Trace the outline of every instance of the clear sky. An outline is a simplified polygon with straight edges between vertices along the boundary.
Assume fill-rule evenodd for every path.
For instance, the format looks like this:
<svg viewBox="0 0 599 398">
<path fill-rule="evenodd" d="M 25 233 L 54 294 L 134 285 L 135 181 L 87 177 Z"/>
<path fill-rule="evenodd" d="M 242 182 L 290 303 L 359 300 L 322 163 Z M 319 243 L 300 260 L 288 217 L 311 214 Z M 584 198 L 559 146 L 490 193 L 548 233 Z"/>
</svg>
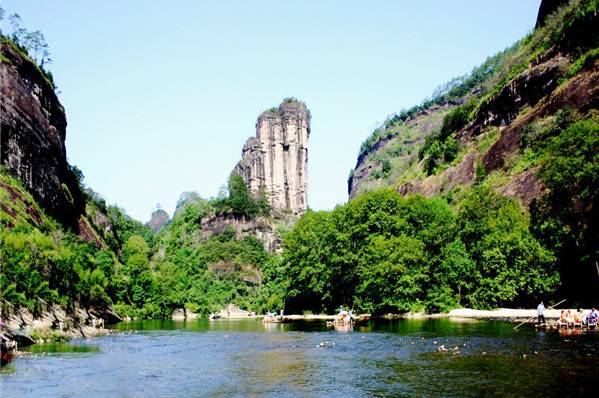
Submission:
<svg viewBox="0 0 599 398">
<path fill-rule="evenodd" d="M 204 197 L 215 196 L 239 158 L 244 141 L 255 133 L 255 119 L 262 110 L 278 105 L 283 98 L 292 96 L 306 102 L 312 114 L 312 131 L 309 144 L 309 206 L 314 209 L 329 209 L 347 200 L 346 179 L 355 163 L 360 144 L 388 115 L 418 103 L 431 94 L 435 87 L 472 69 L 489 56 L 511 44 L 533 29 L 540 0 L 480 1 L 476 0 L 362 1 L 170 1 L 117 0 L 90 1 L 0 0 L 8 13 L 19 12 L 27 29 L 39 29 L 45 34 L 54 62 L 51 66 L 68 119 L 67 150 L 70 162 L 84 171 L 86 183 L 112 203 L 122 206 L 130 216 L 146 222 L 158 203 L 171 214 L 181 191 L 196 191 Z"/>
</svg>

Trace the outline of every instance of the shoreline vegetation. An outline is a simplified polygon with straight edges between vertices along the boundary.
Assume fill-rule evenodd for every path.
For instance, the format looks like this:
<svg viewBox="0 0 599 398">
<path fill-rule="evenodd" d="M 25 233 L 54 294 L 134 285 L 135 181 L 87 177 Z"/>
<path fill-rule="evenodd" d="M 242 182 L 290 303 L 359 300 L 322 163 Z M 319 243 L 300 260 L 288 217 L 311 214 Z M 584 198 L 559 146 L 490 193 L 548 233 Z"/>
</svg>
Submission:
<svg viewBox="0 0 599 398">
<path fill-rule="evenodd" d="M 85 211 L 79 214 L 80 229 L 69 229 L 68 219 L 54 220 L 35 199 L 28 185 L 5 167 L 0 167 L 0 227 L 1 304 L 14 306 L 16 313 L 30 311 L 31 320 L 6 321 L 11 328 L 50 331 L 38 340 L 54 339 L 54 333 L 87 336 L 100 320 L 165 319 L 188 320 L 211 315 L 232 319 L 229 303 L 247 310 L 232 317 L 244 318 L 278 308 L 294 314 L 334 313 L 340 305 L 381 318 L 445 318 L 521 320 L 535 316 L 534 310 L 515 310 L 508 307 L 531 307 L 543 299 L 550 301 L 566 296 L 573 306 L 593 304 L 597 230 L 592 222 L 596 213 L 599 134 L 599 113 L 586 102 L 557 104 L 552 109 L 539 108 L 536 102 L 510 110 L 501 96 L 513 87 L 518 95 L 531 93 L 518 89 L 527 69 L 538 71 L 539 61 L 551 58 L 554 45 L 571 51 L 568 71 L 561 88 L 543 94 L 549 99 L 567 95 L 568 80 L 585 79 L 591 89 L 598 64 L 596 42 L 589 43 L 578 36 L 596 19 L 598 0 L 576 0 L 552 17 L 550 24 L 533 32 L 512 49 L 476 70 L 487 72 L 453 82 L 442 91 L 448 94 L 459 87 L 464 103 L 444 116 L 439 128 L 425 138 L 413 159 L 424 167 L 422 177 L 430 177 L 456 160 L 465 131 L 477 135 L 473 160 L 455 186 L 428 197 L 421 192 L 401 193 L 397 184 L 368 191 L 328 211 L 306 211 L 298 220 L 276 219 L 276 209 L 269 209 L 264 197 L 253 197 L 241 176 L 233 173 L 217 197 L 206 201 L 196 193 L 183 194 L 172 218 L 158 232 L 131 218 L 85 185 L 82 171 L 67 162 L 69 180 L 77 179 L 80 196 L 85 197 Z M 498 191 L 498 180 L 507 181 L 493 159 L 503 162 L 510 173 L 529 172 L 535 186 L 541 184 L 545 192 L 528 205 Z M 21 61 L 28 65 L 27 48 L 12 45 L 25 42 L 15 33 L 0 43 L 16 62 L 0 64 L 17 82 L 24 79 L 15 65 Z M 505 152 L 489 153 L 491 142 L 519 127 L 514 158 L 504 158 Z M 475 125 L 496 112 L 510 113 L 511 126 Z M 274 252 L 266 249 L 260 216 L 279 247 Z M 287 320 L 331 320 L 331 315 L 286 315 Z M 88 308 L 113 309 L 118 316 L 110 319 L 101 314 L 89 314 Z M 69 310 L 60 316 L 44 313 L 54 306 Z M 399 126 L 404 124 L 409 112 L 389 120 Z M 64 183 L 65 195 L 73 199 L 73 194 Z M 392 165 L 380 162 L 386 173 Z M 496 71 L 495 61 L 506 67 Z M 546 317 L 553 318 L 555 312 L 547 310 Z M 368 146 L 377 145 L 377 134 Z M 518 189 L 527 190 L 524 179 Z M 493 128 L 481 133 L 478 128 Z"/>
</svg>

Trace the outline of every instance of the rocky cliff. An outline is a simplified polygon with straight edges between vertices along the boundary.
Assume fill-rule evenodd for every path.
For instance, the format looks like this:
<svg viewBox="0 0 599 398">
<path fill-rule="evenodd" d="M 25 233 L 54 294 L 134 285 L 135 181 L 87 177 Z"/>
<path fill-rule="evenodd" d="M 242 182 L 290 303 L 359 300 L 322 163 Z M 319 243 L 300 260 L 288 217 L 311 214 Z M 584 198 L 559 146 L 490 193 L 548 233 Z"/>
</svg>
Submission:
<svg viewBox="0 0 599 398">
<path fill-rule="evenodd" d="M 258 118 L 256 124 L 256 136 L 249 139 L 243 147 L 242 158 L 233 171 L 243 177 L 251 193 L 259 196 L 263 191 L 267 196 L 272 210 L 283 210 L 288 209 L 295 214 L 300 214 L 306 211 L 307 207 L 308 141 L 310 130 L 310 114 L 305 104 L 293 99 L 287 99 L 277 108 L 273 108 L 262 113 Z"/>
<path fill-rule="evenodd" d="M 0 72 L 0 163 L 6 171 L 18 178 L 33 195 L 36 201 L 53 217 L 71 230 L 79 231 L 82 223 L 80 215 L 85 212 L 85 200 L 75 175 L 71 171 L 67 162 L 65 143 L 67 122 L 64 110 L 57 97 L 52 84 L 33 61 L 7 40 L 2 37 Z"/>
<path fill-rule="evenodd" d="M 448 102 L 443 104 L 435 105 L 420 111 L 409 117 L 402 123 L 379 130 L 380 137 L 368 148 L 361 151 L 355 166 L 348 179 L 348 193 L 350 200 L 364 192 L 378 187 L 391 185 L 401 179 L 411 177 L 414 167 L 418 162 L 418 148 L 423 144 L 426 137 L 441 126 L 444 116 L 459 103 L 453 102 Z"/>
<path fill-rule="evenodd" d="M 229 227 L 235 232 L 235 238 L 240 240 L 247 236 L 252 236 L 258 239 L 264 245 L 265 251 L 274 252 L 279 249 L 281 241 L 276 234 L 276 230 L 277 226 L 271 220 L 261 217 L 252 219 L 244 217 L 240 218 L 233 217 L 232 215 L 226 215 L 218 216 L 212 215 L 201 220 L 201 225 L 202 229 L 201 236 L 202 239 L 207 239 L 225 233 Z"/>
<path fill-rule="evenodd" d="M 152 214 L 148 225 L 155 233 L 161 230 L 164 225 L 170 220 L 170 218 L 167 212 L 161 209 L 156 209 Z"/>
<path fill-rule="evenodd" d="M 404 195 L 419 193 L 428 196 L 436 196 L 465 186 L 484 182 L 498 191 L 528 205 L 546 191 L 537 176 L 538 165 L 524 156 L 526 148 L 523 139 L 527 130 L 552 120 L 560 110 L 570 109 L 583 115 L 599 107 L 599 66 L 597 46 L 599 42 L 598 16 L 593 1 L 545 1 L 541 4 L 536 31 L 499 55 L 494 71 L 453 101 L 432 105 L 394 124 L 386 125 L 374 133 L 366 151 L 362 150 L 348 184 L 350 198 L 377 186 L 392 186 Z M 447 138 L 439 133 L 447 119 L 447 115 L 460 106 L 464 111 L 464 124 L 455 128 Z M 457 149 L 453 157 L 444 160 L 443 150 L 448 142 L 455 143 Z M 427 171 L 426 163 L 436 150 L 437 165 Z M 557 9 L 561 13 L 555 15 L 553 23 L 546 23 Z M 567 9 L 559 7 L 569 3 Z"/>
</svg>

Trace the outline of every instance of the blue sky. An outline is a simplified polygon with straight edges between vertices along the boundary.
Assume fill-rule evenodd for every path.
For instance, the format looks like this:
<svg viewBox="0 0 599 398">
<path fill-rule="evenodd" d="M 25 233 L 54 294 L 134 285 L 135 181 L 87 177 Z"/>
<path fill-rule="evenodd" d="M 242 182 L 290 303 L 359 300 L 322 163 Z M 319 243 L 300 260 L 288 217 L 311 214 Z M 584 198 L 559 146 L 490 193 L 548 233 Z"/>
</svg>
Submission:
<svg viewBox="0 0 599 398">
<path fill-rule="evenodd" d="M 309 144 L 309 206 L 314 209 L 329 209 L 347 200 L 346 181 L 361 143 L 388 115 L 418 103 L 448 79 L 466 73 L 489 56 L 513 43 L 533 28 L 540 0 L 471 1 L 272 1 L 88 1 L 0 0 L 7 13 L 19 12 L 26 28 L 44 32 L 54 61 L 51 67 L 68 118 L 67 145 L 69 161 L 83 170 L 88 185 L 135 218 L 146 222 L 158 203 L 171 214 L 181 191 L 196 191 L 204 197 L 215 196 L 239 158 L 244 141 L 254 134 L 255 119 L 262 110 L 278 105 L 283 98 L 292 96 L 306 102 L 312 113 L 312 131 Z"/>
</svg>

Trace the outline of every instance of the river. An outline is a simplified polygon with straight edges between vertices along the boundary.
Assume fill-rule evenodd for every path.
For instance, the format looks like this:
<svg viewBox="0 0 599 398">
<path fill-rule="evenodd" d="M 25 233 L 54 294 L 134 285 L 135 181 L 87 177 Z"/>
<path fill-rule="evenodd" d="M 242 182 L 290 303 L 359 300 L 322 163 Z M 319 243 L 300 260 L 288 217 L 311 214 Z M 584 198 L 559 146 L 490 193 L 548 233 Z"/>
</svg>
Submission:
<svg viewBox="0 0 599 398">
<path fill-rule="evenodd" d="M 547 396 L 599 396 L 599 332 L 565 335 L 554 332 L 537 332 L 528 326 L 514 332 L 512 324 L 498 321 L 452 320 L 444 319 L 372 321 L 349 332 L 340 332 L 328 328 L 324 322 L 301 322 L 265 325 L 255 320 L 141 321 L 117 324 L 110 335 L 91 339 L 77 339 L 65 344 L 44 344 L 31 347 L 26 355 L 17 358 L 0 375 L 1 398 L 24 397 L 92 397 L 287 396 L 291 397 L 442 396 L 452 397 L 507 396 L 518 397 Z M 439 351 L 443 345 L 448 351 Z"/>
</svg>

